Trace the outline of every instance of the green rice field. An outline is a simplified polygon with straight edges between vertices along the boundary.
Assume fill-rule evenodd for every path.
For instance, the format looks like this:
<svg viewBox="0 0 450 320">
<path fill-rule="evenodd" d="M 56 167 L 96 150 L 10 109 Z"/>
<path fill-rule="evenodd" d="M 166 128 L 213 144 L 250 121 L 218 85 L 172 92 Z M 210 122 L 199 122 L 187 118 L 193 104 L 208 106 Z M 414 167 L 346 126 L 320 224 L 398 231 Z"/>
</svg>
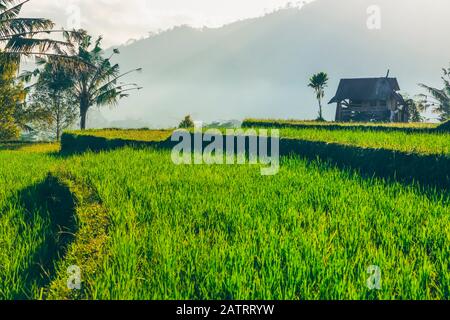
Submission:
<svg viewBox="0 0 450 320">
<path fill-rule="evenodd" d="M 262 126 L 266 125 L 271 126 L 283 126 L 316 127 L 329 128 L 334 127 L 343 128 L 341 129 L 349 128 L 358 127 L 362 129 L 367 128 L 374 130 L 404 129 L 417 129 L 421 130 L 432 129 L 436 129 L 438 126 L 438 124 L 428 123 L 381 123 L 375 122 L 371 123 L 363 122 L 365 123 L 353 122 L 343 123 L 329 122 L 318 122 L 314 121 L 294 120 L 284 120 L 262 119 L 244 119 L 244 125 L 257 126 Z"/>
<path fill-rule="evenodd" d="M 353 130 L 327 130 L 323 124 L 323 128 L 280 128 L 280 138 L 295 139 L 307 141 L 331 143 L 373 149 L 381 149 L 428 155 L 439 155 L 450 156 L 450 133 L 444 132 L 427 133 L 422 132 L 382 131 L 371 131 L 355 129 Z M 169 139 L 173 130 L 92 130 L 84 132 L 77 131 L 73 132 L 76 135 L 101 137 L 99 138 L 130 140 L 131 141 L 163 141 Z M 242 130 L 248 130 L 251 128 L 245 128 Z"/>
<path fill-rule="evenodd" d="M 450 194 L 447 190 L 426 189 L 377 178 L 363 177 L 356 172 L 337 168 L 325 162 L 308 160 L 293 156 L 281 158 L 280 172 L 273 176 L 261 176 L 258 165 L 196 165 L 178 166 L 172 163 L 170 151 L 126 148 L 95 153 L 59 154 L 57 145 L 8 145 L 0 146 L 0 299 L 172 299 L 274 299 L 289 300 L 344 299 L 382 300 L 401 299 L 450 299 Z M 415 153 L 449 155 L 446 135 L 418 133 L 416 137 L 398 132 L 356 132 L 344 134 L 338 131 L 282 129 L 282 136 L 357 145 L 369 148 L 388 148 Z M 113 139 L 160 141 L 168 138 L 168 131 L 130 131 L 111 130 L 82 133 Z M 82 271 L 81 290 L 67 289 L 67 267 L 77 265 Z M 382 274 L 380 290 L 368 288 L 369 266 L 377 266 Z M 53 205 L 69 201 L 68 194 L 60 190 L 69 190 L 75 204 L 74 208 Z"/>
<path fill-rule="evenodd" d="M 281 136 L 287 138 L 291 138 L 309 141 L 314 141 L 341 144 L 351 146 L 374 149 L 382 149 L 421 154 L 450 156 L 450 133 L 408 133 L 399 131 L 395 132 L 372 131 L 350 130 L 336 130 L 332 131 L 324 129 L 303 129 L 285 128 L 280 131 Z"/>
</svg>

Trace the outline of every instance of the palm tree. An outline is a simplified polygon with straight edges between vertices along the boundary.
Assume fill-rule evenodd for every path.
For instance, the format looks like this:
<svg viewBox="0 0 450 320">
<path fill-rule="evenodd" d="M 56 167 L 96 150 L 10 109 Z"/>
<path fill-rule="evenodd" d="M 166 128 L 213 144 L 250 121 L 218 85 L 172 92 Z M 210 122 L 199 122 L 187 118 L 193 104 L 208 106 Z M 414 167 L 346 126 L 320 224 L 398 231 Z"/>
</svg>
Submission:
<svg viewBox="0 0 450 320">
<path fill-rule="evenodd" d="M 444 82 L 444 89 L 439 89 L 428 86 L 424 84 L 420 84 L 420 86 L 426 89 L 431 95 L 432 101 L 429 102 L 431 106 L 435 106 L 434 112 L 440 115 L 440 120 L 443 122 L 450 119 L 450 68 L 446 69 L 443 69 L 444 75 L 442 79 Z"/>
<path fill-rule="evenodd" d="M 92 39 L 86 32 L 82 32 L 83 34 L 77 44 L 78 51 L 76 55 L 80 60 L 95 68 L 74 68 L 72 71 L 74 84 L 72 90 L 73 97 L 79 102 L 80 126 L 81 130 L 86 129 L 87 113 L 92 106 L 98 106 L 117 105 L 118 101 L 123 98 L 129 96 L 130 91 L 143 89 L 135 83 L 123 83 L 118 80 L 132 73 L 141 71 L 141 68 L 131 70 L 124 73 L 120 73 L 119 65 L 111 63 L 111 59 L 116 55 L 120 53 L 118 49 L 114 49 L 108 58 L 103 57 L 104 52 L 101 47 L 102 38 L 100 36 L 93 44 Z"/>
<path fill-rule="evenodd" d="M 7 58 L 19 63 L 21 56 L 40 56 L 69 57 L 73 48 L 70 41 L 61 41 L 52 39 L 48 37 L 52 33 L 62 33 L 70 40 L 79 37 L 78 33 L 74 31 L 58 30 L 53 30 L 54 24 L 51 20 L 42 18 L 23 18 L 19 17 L 24 5 L 32 0 L 0 0 L 0 52 Z"/>
<path fill-rule="evenodd" d="M 403 93 L 402 96 L 405 102 L 405 105 L 407 109 L 409 115 L 409 119 L 407 119 L 411 122 L 423 122 L 427 119 L 423 116 L 423 113 L 427 110 L 429 106 L 424 95 L 417 95 L 413 97 L 410 97 L 407 93 Z"/>
<path fill-rule="evenodd" d="M 73 63 L 67 63 L 67 61 L 56 56 L 51 56 L 46 59 L 37 59 L 37 64 L 44 69 L 39 68 L 31 72 L 29 71 L 23 72 L 20 79 L 26 82 L 30 82 L 33 77 L 40 77 L 47 67 L 53 68 L 59 71 L 64 70 L 64 74 L 70 74 L 70 81 L 71 85 L 69 91 L 73 101 L 78 104 L 80 120 L 80 129 L 85 131 L 87 123 L 87 116 L 89 109 L 93 106 L 99 106 L 116 105 L 121 98 L 128 97 L 131 91 L 143 89 L 135 83 L 127 83 L 119 82 L 120 79 L 132 73 L 141 71 L 141 68 L 134 69 L 124 73 L 120 73 L 120 69 L 118 64 L 114 64 L 110 61 L 114 56 L 120 54 L 119 49 L 114 49 L 108 58 L 104 58 L 104 52 L 101 46 L 102 37 L 100 37 L 94 42 L 92 42 L 92 37 L 83 30 L 76 31 L 80 36 L 75 38 L 74 46 L 77 50 L 74 57 Z M 66 34 L 65 37 L 70 37 L 70 34 Z"/>
<path fill-rule="evenodd" d="M 322 100 L 324 97 L 325 93 L 325 89 L 327 86 L 329 79 L 327 74 L 323 72 L 321 72 L 314 75 L 310 78 L 310 82 L 308 86 L 314 89 L 319 105 L 319 116 L 318 120 L 320 121 L 324 121 L 322 109 Z"/>
</svg>

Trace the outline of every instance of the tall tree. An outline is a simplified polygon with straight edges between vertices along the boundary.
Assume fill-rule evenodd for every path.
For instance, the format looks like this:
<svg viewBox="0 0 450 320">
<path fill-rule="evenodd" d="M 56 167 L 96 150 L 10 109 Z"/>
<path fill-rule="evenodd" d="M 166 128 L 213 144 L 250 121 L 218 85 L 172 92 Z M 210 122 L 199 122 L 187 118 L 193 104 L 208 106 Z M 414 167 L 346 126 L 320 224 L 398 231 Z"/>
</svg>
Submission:
<svg viewBox="0 0 450 320">
<path fill-rule="evenodd" d="M 22 78 L 29 81 L 31 76 L 38 76 L 37 81 L 30 89 L 32 93 L 30 97 L 30 109 L 36 112 L 38 109 L 42 116 L 34 120 L 33 123 L 38 128 L 45 131 L 51 131 L 58 142 L 59 141 L 63 130 L 69 128 L 76 120 L 78 116 L 78 107 L 72 96 L 70 91 L 73 85 L 73 80 L 72 76 L 65 67 L 65 65 L 59 61 L 48 62 L 42 59 L 38 59 L 37 63 L 42 66 L 42 69 L 38 69 L 33 73 L 26 72 L 22 74 Z"/>
<path fill-rule="evenodd" d="M 429 100 L 429 104 L 434 107 L 433 111 L 440 116 L 440 121 L 450 120 L 450 67 L 447 69 L 443 68 L 443 74 L 442 79 L 444 83 L 444 87 L 441 89 L 431 87 L 424 84 L 419 85 L 424 88 L 428 91 L 431 96 Z"/>
<path fill-rule="evenodd" d="M 15 75 L 17 71 L 17 65 L 9 61 L 7 62 L 5 57 L 0 52 L 0 140 L 7 140 L 16 139 L 20 132 L 20 127 L 16 120 L 17 109 L 20 104 L 22 104 L 25 98 L 25 93 L 22 86 L 15 79 Z"/>
<path fill-rule="evenodd" d="M 322 107 L 322 101 L 325 95 L 325 88 L 327 87 L 329 79 L 327 74 L 323 72 L 321 72 L 314 75 L 310 78 L 310 82 L 308 86 L 314 89 L 319 105 L 319 116 L 318 120 L 320 121 L 324 121 Z"/>
<path fill-rule="evenodd" d="M 93 43 L 92 37 L 85 33 L 84 35 L 77 43 L 77 57 L 82 61 L 93 67 L 89 68 L 75 68 L 71 71 L 74 79 L 74 84 L 71 91 L 74 98 L 78 101 L 80 118 L 80 127 L 82 130 L 86 129 L 87 121 L 87 113 L 92 106 L 97 106 L 99 107 L 111 105 L 117 105 L 119 100 L 125 97 L 128 97 L 130 92 L 135 90 L 139 90 L 142 88 L 134 83 L 124 83 L 119 80 L 130 74 L 141 70 L 140 68 L 134 69 L 121 74 L 119 65 L 112 63 L 111 59 L 116 55 L 120 53 L 118 49 L 114 49 L 110 56 L 105 59 L 103 50 L 101 46 L 102 38 L 100 37 Z"/>
<path fill-rule="evenodd" d="M 17 139 L 22 130 L 32 130 L 31 123 L 48 119 L 48 113 L 41 108 L 27 104 L 25 100 L 28 91 L 24 87 L 24 82 L 22 78 L 16 76 L 19 68 L 19 64 L 0 53 L 0 139 L 5 140 Z"/>
</svg>

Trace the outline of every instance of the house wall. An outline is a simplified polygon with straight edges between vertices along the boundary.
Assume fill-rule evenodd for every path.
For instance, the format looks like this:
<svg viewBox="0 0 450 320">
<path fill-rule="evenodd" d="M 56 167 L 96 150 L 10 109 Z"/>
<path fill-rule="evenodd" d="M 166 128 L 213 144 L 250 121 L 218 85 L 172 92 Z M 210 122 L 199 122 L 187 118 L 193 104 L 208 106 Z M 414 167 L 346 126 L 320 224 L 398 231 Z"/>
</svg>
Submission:
<svg viewBox="0 0 450 320">
<path fill-rule="evenodd" d="M 361 106 L 352 107 L 348 107 L 341 105 L 343 104 L 338 103 L 336 113 L 336 121 L 339 122 L 408 122 L 407 115 L 404 111 L 400 111 L 394 114 L 394 113 L 398 108 L 397 101 L 394 99 L 390 99 L 385 102 L 378 101 L 375 107 L 370 101 L 366 101 L 362 102 Z"/>
<path fill-rule="evenodd" d="M 387 105 L 389 109 L 389 110 L 393 111 L 397 110 L 397 101 L 394 99 L 392 98 L 387 101 Z"/>
<path fill-rule="evenodd" d="M 343 122 L 389 122 L 391 113 L 389 108 L 392 107 L 392 102 L 389 101 L 386 103 L 378 101 L 375 106 L 371 101 L 362 101 L 359 106 L 350 106 L 352 107 L 341 106 L 341 110 L 339 103 L 337 107 L 336 117 L 336 121 Z"/>
</svg>

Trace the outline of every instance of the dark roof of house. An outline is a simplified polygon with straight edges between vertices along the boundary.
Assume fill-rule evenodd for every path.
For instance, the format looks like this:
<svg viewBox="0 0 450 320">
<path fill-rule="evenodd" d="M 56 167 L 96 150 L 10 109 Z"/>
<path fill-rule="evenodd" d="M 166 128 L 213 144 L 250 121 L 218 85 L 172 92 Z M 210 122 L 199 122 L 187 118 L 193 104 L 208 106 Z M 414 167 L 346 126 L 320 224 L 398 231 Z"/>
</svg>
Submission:
<svg viewBox="0 0 450 320">
<path fill-rule="evenodd" d="M 386 100 L 392 96 L 402 100 L 400 95 L 396 92 L 400 90 L 398 82 L 396 78 L 388 78 L 385 77 L 381 78 L 371 78 L 349 79 L 341 79 L 336 95 L 328 104 L 339 102 L 347 99 L 369 101 L 382 100 Z"/>
</svg>

